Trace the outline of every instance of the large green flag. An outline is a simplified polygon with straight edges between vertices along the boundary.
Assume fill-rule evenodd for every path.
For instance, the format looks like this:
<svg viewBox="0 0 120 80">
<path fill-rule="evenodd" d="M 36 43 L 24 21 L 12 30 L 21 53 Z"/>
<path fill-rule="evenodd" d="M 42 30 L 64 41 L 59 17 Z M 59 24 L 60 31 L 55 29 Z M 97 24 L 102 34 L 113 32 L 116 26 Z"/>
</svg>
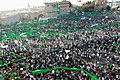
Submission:
<svg viewBox="0 0 120 80">
<path fill-rule="evenodd" d="M 60 67 L 50 68 L 37 70 L 32 71 L 33 74 L 38 74 L 36 75 L 43 73 L 50 72 L 48 71 L 55 70 L 57 72 L 59 72 L 60 68 L 61 69 L 69 70 L 74 71 L 72 70 L 77 71 L 82 71 L 87 74 L 87 75 L 91 77 L 91 80 L 99 80 L 97 77 L 88 72 L 82 68 L 71 68 L 64 66 L 66 67 Z"/>
<path fill-rule="evenodd" d="M 60 14 L 60 4 L 56 4 L 57 12 L 57 14 Z"/>
<path fill-rule="evenodd" d="M 2 64 L 2 60 L 0 60 L 0 67 Z"/>
</svg>

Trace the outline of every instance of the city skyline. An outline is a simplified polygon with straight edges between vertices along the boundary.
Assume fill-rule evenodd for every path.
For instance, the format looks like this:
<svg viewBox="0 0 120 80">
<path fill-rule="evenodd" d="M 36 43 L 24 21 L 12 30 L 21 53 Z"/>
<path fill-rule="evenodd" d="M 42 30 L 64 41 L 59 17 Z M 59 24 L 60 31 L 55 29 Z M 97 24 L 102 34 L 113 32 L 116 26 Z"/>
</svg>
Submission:
<svg viewBox="0 0 120 80">
<path fill-rule="evenodd" d="M 29 3 L 31 7 L 36 6 L 44 6 L 45 1 L 48 2 L 53 2 L 60 1 L 64 1 L 62 0 L 0 0 L 0 11 L 9 10 L 19 9 L 24 8 L 28 8 L 28 3 Z M 75 3 L 79 0 L 66 0 L 71 2 L 74 3 Z M 92 0 L 81 0 L 81 2 L 85 2 L 90 1 Z M 107 0 L 109 1 L 111 0 Z"/>
</svg>

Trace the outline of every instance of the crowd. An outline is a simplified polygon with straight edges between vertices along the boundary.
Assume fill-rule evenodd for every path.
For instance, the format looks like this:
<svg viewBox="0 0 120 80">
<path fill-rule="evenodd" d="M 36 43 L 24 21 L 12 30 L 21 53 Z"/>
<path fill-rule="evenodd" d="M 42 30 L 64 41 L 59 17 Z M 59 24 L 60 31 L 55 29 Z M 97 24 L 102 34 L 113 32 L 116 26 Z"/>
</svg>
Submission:
<svg viewBox="0 0 120 80">
<path fill-rule="evenodd" d="M 52 68 L 60 66 L 66 66 L 72 68 L 82 68 L 98 78 L 100 80 L 119 80 L 120 78 L 120 56 L 119 58 L 120 50 L 120 36 L 118 31 L 117 31 L 120 27 L 120 26 L 117 19 L 116 21 L 116 15 L 111 14 L 105 14 L 101 13 L 96 16 L 85 16 L 80 19 L 75 18 L 71 19 L 63 20 L 62 19 L 55 22 L 50 23 L 46 24 L 38 25 L 34 27 L 26 26 L 14 29 L 6 29 L 6 31 L 11 32 L 18 34 L 25 32 L 23 31 L 37 30 L 33 35 L 33 33 L 26 35 L 28 37 L 21 37 L 8 40 L 5 40 L 0 43 L 0 78 L 4 80 L 92 80 L 92 78 L 82 71 L 74 71 L 62 69 L 58 70 L 54 70 L 47 72 L 39 74 L 33 74 L 32 71 L 42 69 Z M 2 34 L 3 37 L 7 34 Z M 90 13 L 88 14 L 92 14 L 94 13 Z"/>
</svg>

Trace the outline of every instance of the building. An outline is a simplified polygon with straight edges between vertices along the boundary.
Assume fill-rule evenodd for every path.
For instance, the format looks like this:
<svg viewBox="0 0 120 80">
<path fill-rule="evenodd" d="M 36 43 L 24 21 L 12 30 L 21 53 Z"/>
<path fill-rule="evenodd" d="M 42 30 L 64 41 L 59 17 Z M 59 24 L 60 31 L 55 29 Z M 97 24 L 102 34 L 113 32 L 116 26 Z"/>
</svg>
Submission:
<svg viewBox="0 0 120 80">
<path fill-rule="evenodd" d="M 55 17 L 61 14 L 68 14 L 71 6 L 73 5 L 68 1 L 62 1 L 60 2 L 55 2 L 49 3 L 45 3 L 45 14 L 46 12 L 45 16 L 48 17 Z"/>
<path fill-rule="evenodd" d="M 1 11 L 0 14 L 0 24 L 13 24 L 20 21 L 24 19 L 31 19 L 31 20 L 35 19 L 35 16 L 37 18 L 41 16 L 41 14 L 45 14 L 44 11 L 45 13 L 44 9 L 45 11 L 44 7 L 45 8 L 44 6 L 40 6 L 38 7 L 30 8 L 30 10 L 27 8 L 19 9 L 15 10 Z"/>
<path fill-rule="evenodd" d="M 107 0 L 94 0 L 95 4 L 95 9 L 106 9 L 107 4 Z"/>
<path fill-rule="evenodd" d="M 110 6 L 113 8 L 117 8 L 119 6 L 120 8 L 120 1 L 113 1 L 112 5 Z"/>
</svg>

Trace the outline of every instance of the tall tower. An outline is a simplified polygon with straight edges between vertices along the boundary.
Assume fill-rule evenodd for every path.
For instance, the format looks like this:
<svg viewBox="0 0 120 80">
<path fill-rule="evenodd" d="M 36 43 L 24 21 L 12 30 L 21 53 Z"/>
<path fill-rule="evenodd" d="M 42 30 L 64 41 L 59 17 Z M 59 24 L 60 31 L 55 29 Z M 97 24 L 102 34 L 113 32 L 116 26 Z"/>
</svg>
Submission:
<svg viewBox="0 0 120 80">
<path fill-rule="evenodd" d="M 95 7 L 99 9 L 105 9 L 107 5 L 107 0 L 95 0 Z"/>
</svg>

